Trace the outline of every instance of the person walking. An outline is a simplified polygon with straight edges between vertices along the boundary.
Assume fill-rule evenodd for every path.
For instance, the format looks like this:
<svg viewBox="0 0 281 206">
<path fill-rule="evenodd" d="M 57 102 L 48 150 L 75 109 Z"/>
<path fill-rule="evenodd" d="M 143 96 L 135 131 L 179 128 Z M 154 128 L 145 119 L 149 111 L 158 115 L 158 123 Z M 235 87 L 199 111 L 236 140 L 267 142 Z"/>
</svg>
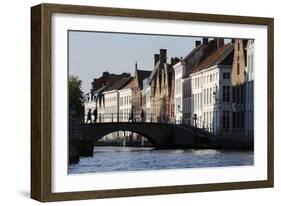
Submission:
<svg viewBox="0 0 281 206">
<path fill-rule="evenodd" d="M 97 121 L 97 107 L 96 107 L 93 113 L 94 117 L 94 123 L 98 122 Z"/>
<path fill-rule="evenodd" d="M 91 124 L 92 122 L 92 115 L 91 117 L 92 113 L 91 115 L 91 109 L 88 110 L 88 111 L 86 124 L 87 124 L 89 120 L 90 122 Z"/>
<path fill-rule="evenodd" d="M 134 119 L 134 113 L 133 112 L 134 106 L 132 106 L 131 113 L 130 112 L 129 122 L 131 119 L 132 123 Z"/>
<path fill-rule="evenodd" d="M 144 112 L 145 111 L 141 110 L 141 122 L 144 122 Z"/>
</svg>

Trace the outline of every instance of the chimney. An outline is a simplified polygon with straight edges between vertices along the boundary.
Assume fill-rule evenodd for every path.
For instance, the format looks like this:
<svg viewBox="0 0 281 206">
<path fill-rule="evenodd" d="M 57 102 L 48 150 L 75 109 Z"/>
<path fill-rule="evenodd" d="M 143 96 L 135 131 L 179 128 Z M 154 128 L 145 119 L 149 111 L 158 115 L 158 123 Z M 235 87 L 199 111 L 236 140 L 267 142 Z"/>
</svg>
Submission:
<svg viewBox="0 0 281 206">
<path fill-rule="evenodd" d="M 171 65 L 174 65 L 175 64 L 175 60 L 172 56 L 171 61 Z"/>
<path fill-rule="evenodd" d="M 105 77 L 109 76 L 109 72 L 107 71 L 103 72 L 103 75 L 101 76 Z"/>
<path fill-rule="evenodd" d="M 224 38 L 217 38 L 215 39 L 216 41 L 217 48 L 220 48 L 224 46 Z"/>
<path fill-rule="evenodd" d="M 201 43 L 201 41 L 195 41 L 195 47 L 198 47 Z"/>
<path fill-rule="evenodd" d="M 204 45 L 208 44 L 208 38 L 205 38 L 204 36 L 203 40 L 203 44 L 206 44 Z"/>
<path fill-rule="evenodd" d="M 159 60 L 160 59 L 160 55 L 158 54 L 154 54 L 154 65 L 156 65 L 156 64 Z"/>
<path fill-rule="evenodd" d="M 160 49 L 160 62 L 162 63 L 166 63 L 167 54 L 167 50 L 165 49 Z"/>
</svg>

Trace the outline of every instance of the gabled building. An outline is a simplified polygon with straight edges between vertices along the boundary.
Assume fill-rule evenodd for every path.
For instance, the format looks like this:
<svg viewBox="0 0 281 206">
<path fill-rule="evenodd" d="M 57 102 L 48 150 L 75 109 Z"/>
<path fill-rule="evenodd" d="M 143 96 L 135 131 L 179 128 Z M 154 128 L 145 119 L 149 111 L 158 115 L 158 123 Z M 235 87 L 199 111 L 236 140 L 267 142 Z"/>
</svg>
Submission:
<svg viewBox="0 0 281 206">
<path fill-rule="evenodd" d="M 127 79 L 132 77 L 129 73 L 116 74 L 112 74 L 108 72 L 103 72 L 102 76 L 98 78 L 95 78 L 92 83 L 92 87 L 90 93 L 86 94 L 84 99 L 85 109 L 85 122 L 87 118 L 87 114 L 90 108 L 91 109 L 92 113 L 96 107 L 98 111 L 98 121 L 103 121 L 106 115 L 105 100 L 104 92 L 111 90 L 116 87 L 119 81 L 119 85 L 122 81 L 125 81 L 121 79 Z"/>
<path fill-rule="evenodd" d="M 204 128 L 211 132 L 229 132 L 231 128 L 231 73 L 233 61 L 234 48 L 232 43 L 225 44 L 218 44 L 216 49 L 207 57 L 199 63 L 190 75 L 191 81 L 191 106 L 192 125 L 196 125 L 197 127 Z"/>
<path fill-rule="evenodd" d="M 120 91 L 124 88 L 131 82 L 133 78 L 131 77 L 126 77 L 113 84 L 113 85 L 103 92 L 104 98 L 105 104 L 104 102 L 105 110 L 104 117 L 104 121 L 109 122 L 119 122 L 122 117 L 120 114 Z"/>
<path fill-rule="evenodd" d="M 174 118 L 174 106 L 173 83 L 174 73 L 173 69 L 171 65 L 167 63 L 167 53 L 166 49 L 160 49 L 160 54 L 155 54 L 154 59 L 154 68 L 149 77 L 149 83 L 151 87 L 151 92 L 152 114 L 152 122 L 171 122 Z"/>
<path fill-rule="evenodd" d="M 235 39 L 233 43 L 234 43 L 234 57 L 233 61 L 231 78 L 232 92 L 232 125 L 233 131 L 236 131 L 236 133 L 244 133 L 245 127 L 245 109 L 246 111 L 245 104 L 245 90 L 246 78 L 247 56 L 247 52 L 246 48 L 247 44 L 247 40 L 239 39 Z"/>
<path fill-rule="evenodd" d="M 202 41 L 195 41 L 195 48 L 182 59 L 179 63 L 174 66 L 177 70 L 181 69 L 181 75 L 177 75 L 177 82 L 182 75 L 182 93 L 179 93 L 176 88 L 176 92 L 177 93 L 176 100 L 176 108 L 175 106 L 177 117 L 183 119 L 179 122 L 183 123 L 191 125 L 193 122 L 192 109 L 192 95 L 191 90 L 192 92 L 191 78 L 190 74 L 197 71 L 197 66 L 214 51 L 217 49 L 217 45 L 222 44 L 222 40 L 216 39 L 211 41 L 207 38 L 203 38 Z"/>
<path fill-rule="evenodd" d="M 141 91 L 143 88 L 143 80 L 149 77 L 151 73 L 151 71 L 143 70 L 138 69 L 137 63 L 136 62 L 135 66 L 133 78 L 131 80 L 125 88 L 130 88 L 132 97 L 131 98 L 131 103 L 134 115 L 135 122 L 136 121 L 140 121 L 141 117 L 142 104 L 141 106 L 142 100 Z"/>
<path fill-rule="evenodd" d="M 147 78 L 143 80 L 143 89 L 141 91 L 141 97 L 142 101 L 141 103 L 142 109 L 144 113 L 144 117 L 143 121 L 148 122 L 152 122 L 152 113 L 151 92 L 151 87 L 149 83 L 149 78 Z"/>
<path fill-rule="evenodd" d="M 246 74 L 245 80 L 246 84 L 245 85 L 246 94 L 245 95 L 245 128 L 246 134 L 244 134 L 248 137 L 253 137 L 254 125 L 254 54 L 255 44 L 254 40 L 248 40 L 246 47 L 247 55 L 247 65 L 245 71 L 245 76 Z"/>
</svg>

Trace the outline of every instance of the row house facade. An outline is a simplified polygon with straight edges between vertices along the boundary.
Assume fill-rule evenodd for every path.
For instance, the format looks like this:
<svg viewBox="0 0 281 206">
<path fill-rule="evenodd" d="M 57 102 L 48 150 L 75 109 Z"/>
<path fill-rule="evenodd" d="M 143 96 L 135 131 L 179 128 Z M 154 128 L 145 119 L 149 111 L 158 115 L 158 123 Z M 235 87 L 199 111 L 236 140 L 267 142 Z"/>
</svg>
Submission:
<svg viewBox="0 0 281 206">
<path fill-rule="evenodd" d="M 150 93 L 151 95 L 149 100 L 152 107 L 151 114 L 151 120 L 154 122 L 169 122 L 174 121 L 174 71 L 172 65 L 170 65 L 174 63 L 172 60 L 171 64 L 167 63 L 167 49 L 160 49 L 160 53 L 154 55 L 154 68 L 149 77 L 148 80 L 150 87 Z"/>
<path fill-rule="evenodd" d="M 235 39 L 234 44 L 234 55 L 231 80 L 233 95 L 232 104 L 233 116 L 232 125 L 233 129 L 238 133 L 243 134 L 249 137 L 253 137 L 254 121 L 254 40 Z"/>
<path fill-rule="evenodd" d="M 246 85 L 245 83 L 246 89 L 246 94 L 245 101 L 246 99 L 245 114 L 245 127 L 247 128 L 246 133 L 247 136 L 253 136 L 254 126 L 254 49 L 255 47 L 254 40 L 248 40 L 246 48 L 247 54 L 247 65 L 245 70 L 246 72 Z"/>
<path fill-rule="evenodd" d="M 191 115 L 193 118 L 193 123 L 196 115 L 196 126 L 202 128 L 206 128 L 209 132 L 229 131 L 231 123 L 231 85 L 230 78 L 232 65 L 233 49 L 233 45 L 230 43 L 220 47 L 216 50 L 208 57 L 201 62 L 197 67 L 197 71 L 190 74 L 191 84 L 191 103 L 189 106 L 191 111 Z"/>
<path fill-rule="evenodd" d="M 151 73 L 151 71 L 145 70 L 139 70 L 136 62 L 135 67 L 133 79 L 130 82 L 125 88 L 130 88 L 132 93 L 131 104 L 134 115 L 134 121 L 142 119 L 141 118 L 141 111 L 143 110 L 142 105 L 142 97 L 141 92 L 143 88 L 143 80 L 149 77 Z"/>
<path fill-rule="evenodd" d="M 141 101 L 142 106 L 141 106 L 144 113 L 144 120 L 147 122 L 151 122 L 153 121 L 152 117 L 153 117 L 152 103 L 151 98 L 152 98 L 151 93 L 151 86 L 149 84 L 149 79 L 147 78 L 143 80 L 143 89 L 141 91 L 141 95 L 142 103 Z"/>
<path fill-rule="evenodd" d="M 226 42 L 223 38 L 212 38 L 214 39 L 203 38 L 202 41 L 196 41 L 194 49 L 183 58 L 171 58 L 170 64 L 167 61 L 167 49 L 160 49 L 159 53 L 154 55 L 154 60 L 153 69 L 150 71 L 138 69 L 137 62 L 135 65 L 134 73 L 132 77 L 126 73 L 119 75 L 105 73 L 100 79 L 95 79 L 92 85 L 91 97 L 86 97 L 85 108 L 85 118 L 89 109 L 98 108 L 98 121 L 128 121 L 132 112 L 135 121 L 158 122 L 167 122 L 193 125 L 207 130 L 211 132 L 243 132 L 247 135 L 252 135 L 254 123 L 254 40 L 233 39 Z M 116 136 L 121 136 L 117 132 Z M 124 133 L 124 136 L 130 134 Z"/>
<path fill-rule="evenodd" d="M 141 92 L 143 79 L 150 75 L 150 71 L 143 70 L 139 70 L 136 63 L 135 68 L 134 75 L 133 77 L 129 76 L 125 73 L 119 75 L 104 73 L 103 76 L 98 79 L 95 79 L 92 85 L 95 86 L 95 90 L 91 89 L 92 97 L 93 98 L 89 98 L 89 93 L 85 99 L 85 122 L 87 119 L 87 115 L 90 108 L 92 113 L 97 108 L 97 122 L 115 122 L 122 121 L 126 122 L 129 121 L 130 115 L 133 110 L 134 116 L 134 121 L 139 118 L 141 111 Z M 129 135 L 129 133 L 127 132 L 120 135 L 121 132 L 116 132 L 106 136 L 105 139 L 109 139 L 117 137 Z M 100 83 L 99 79 L 105 79 L 104 84 Z M 98 81 L 100 87 L 96 86 Z M 109 78 L 104 78 L 105 75 Z M 117 77 L 120 77 L 117 82 Z M 112 84 L 108 84 L 109 81 Z M 94 117 L 91 119 L 94 120 Z"/>
<path fill-rule="evenodd" d="M 235 39 L 225 44 L 223 39 L 218 38 L 208 41 L 204 37 L 202 43 L 197 41 L 194 49 L 182 60 L 174 66 L 175 76 L 175 95 L 174 97 L 176 106 L 175 109 L 176 119 L 181 119 L 180 123 L 195 125 L 198 127 L 205 128 L 209 131 L 214 132 L 232 132 L 242 134 L 246 136 L 253 136 L 254 116 L 254 40 L 249 40 Z M 181 81 L 182 87 L 179 86 Z"/>
<path fill-rule="evenodd" d="M 176 65 L 173 67 L 181 67 L 182 69 L 181 76 L 182 74 L 182 94 L 181 92 L 182 98 L 181 96 L 182 101 L 181 103 L 177 103 L 177 108 L 175 108 L 179 111 L 176 113 L 182 113 L 181 118 L 182 118 L 181 122 L 187 124 L 193 124 L 193 108 L 192 104 L 193 100 L 192 93 L 192 80 L 190 74 L 196 72 L 199 64 L 213 52 L 217 49 L 218 46 L 222 44 L 222 43 L 221 39 L 216 39 L 212 41 L 209 42 L 208 38 L 203 38 L 201 44 L 201 41 L 196 41 L 195 44 L 195 48 Z M 180 94 L 177 90 L 177 87 L 175 93 L 179 94 L 176 98 L 180 99 Z M 179 80 L 180 76 L 178 76 Z M 182 104 L 182 108 L 181 106 L 180 104 Z"/>
<path fill-rule="evenodd" d="M 233 111 L 232 116 L 232 128 L 238 132 L 243 132 L 245 129 L 245 91 L 246 77 L 245 73 L 246 69 L 246 64 L 247 56 L 245 46 L 246 48 L 247 40 L 240 39 L 236 39 L 233 41 L 234 45 L 234 53 L 232 71 L 231 77 L 232 93 L 232 107 Z"/>
<path fill-rule="evenodd" d="M 182 112 L 183 106 L 183 78 L 182 80 L 183 74 L 183 66 L 180 61 L 173 66 L 174 70 L 175 78 L 174 76 L 175 81 L 174 92 L 174 102 L 175 106 L 174 107 L 175 121 L 177 122 L 181 122 L 183 117 L 183 110 Z"/>
</svg>

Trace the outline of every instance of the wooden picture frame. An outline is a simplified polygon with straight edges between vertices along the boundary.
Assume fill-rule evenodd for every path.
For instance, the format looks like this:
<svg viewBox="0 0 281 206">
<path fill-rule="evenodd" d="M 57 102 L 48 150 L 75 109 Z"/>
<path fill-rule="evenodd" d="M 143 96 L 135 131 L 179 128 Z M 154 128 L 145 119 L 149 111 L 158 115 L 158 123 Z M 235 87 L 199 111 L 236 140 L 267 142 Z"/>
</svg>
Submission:
<svg viewBox="0 0 281 206">
<path fill-rule="evenodd" d="M 274 179 L 274 144 L 273 140 L 274 132 L 274 76 L 273 65 L 274 57 L 273 53 L 274 49 L 274 21 L 272 18 L 250 17 L 207 14 L 176 12 L 129 9 L 97 7 L 69 5 L 47 4 L 41 4 L 31 8 L 31 197 L 41 202 L 72 200 L 118 197 L 148 195 L 172 194 L 179 193 L 213 191 L 243 189 L 273 187 Z M 51 17 L 54 13 L 58 13 L 84 15 L 91 15 L 121 17 L 187 21 L 200 22 L 211 22 L 241 24 L 262 25 L 267 27 L 267 74 L 268 78 L 267 91 L 267 104 L 268 102 L 267 115 L 268 120 L 267 125 L 267 180 L 235 182 L 208 184 L 180 185 L 172 185 L 168 186 L 125 189 L 118 189 L 87 191 L 54 193 L 51 188 L 52 184 L 51 139 L 51 120 L 52 122 L 51 107 L 51 56 L 51 27 Z"/>
</svg>

